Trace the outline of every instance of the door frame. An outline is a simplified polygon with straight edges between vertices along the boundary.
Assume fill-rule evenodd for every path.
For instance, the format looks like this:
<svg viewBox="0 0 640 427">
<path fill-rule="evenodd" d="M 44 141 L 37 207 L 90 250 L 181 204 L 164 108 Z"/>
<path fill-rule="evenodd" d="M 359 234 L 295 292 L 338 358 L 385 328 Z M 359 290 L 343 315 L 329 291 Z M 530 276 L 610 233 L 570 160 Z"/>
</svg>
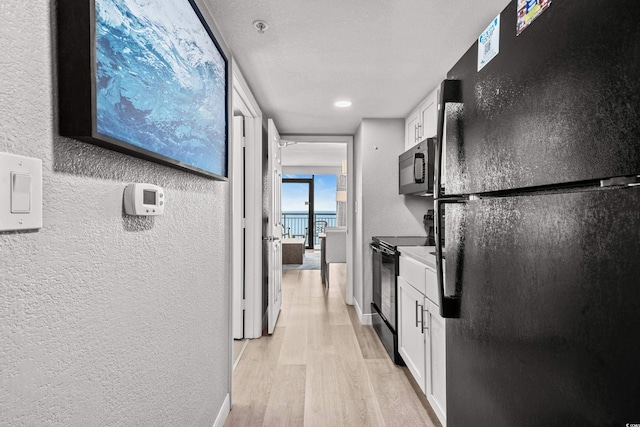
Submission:
<svg viewBox="0 0 640 427">
<path fill-rule="evenodd" d="M 245 106 L 243 102 L 234 97 L 234 102 L 238 105 L 234 106 L 233 119 L 230 123 L 232 130 L 231 142 L 234 152 L 230 159 L 230 169 L 229 173 L 232 189 L 230 196 L 231 216 L 231 269 L 230 273 L 232 286 L 231 298 L 232 302 L 232 339 L 245 339 L 244 301 L 246 284 L 243 267 L 245 255 L 246 241 L 244 230 L 245 212 L 244 194 L 239 189 L 244 187 L 244 176 L 245 172 L 244 157 L 245 144 L 244 131 Z"/>
<path fill-rule="evenodd" d="M 245 311 L 244 336 L 249 339 L 261 337 L 264 323 L 262 308 L 263 297 L 262 284 L 262 146 L 263 130 L 263 114 L 234 58 L 232 58 L 232 80 L 233 96 L 242 101 L 242 113 L 245 118 L 245 178 L 244 191 L 246 216 L 245 223 L 245 231 L 246 241 L 244 259 L 245 295 Z M 347 191 L 349 195 L 347 205 L 347 227 L 348 231 L 347 246 L 347 281 L 346 304 L 354 305 L 353 286 L 353 265 L 355 195 L 353 135 L 287 135 L 288 139 L 304 142 L 341 142 L 347 144 Z M 238 198 L 243 194 L 243 188 L 231 182 L 230 192 Z M 238 243 L 231 241 L 231 257 L 237 256 Z M 230 309 L 229 316 L 230 340 L 233 341 L 232 320 L 233 314 Z M 231 146 L 230 151 L 231 155 L 239 155 L 238 148 Z M 240 279 L 231 275 L 231 281 Z M 230 307 L 232 302 L 230 297 Z"/>
<path fill-rule="evenodd" d="M 360 246 L 354 242 L 355 230 L 355 224 L 354 220 L 356 212 L 356 205 L 354 158 L 354 150 L 353 135 L 310 135 L 280 134 L 283 139 L 299 142 L 338 143 L 343 143 L 347 144 L 347 241 L 347 252 L 346 256 L 347 262 L 347 281 L 346 302 L 349 306 L 354 304 L 353 270 L 354 264 L 353 248 Z"/>
<path fill-rule="evenodd" d="M 232 156 L 242 155 L 242 147 L 245 152 L 244 188 L 238 183 L 231 181 L 230 192 L 231 197 L 244 197 L 245 207 L 245 240 L 244 261 L 245 305 L 244 338 L 259 338 L 262 334 L 263 317 L 262 308 L 262 165 L 262 112 L 248 85 L 236 63 L 232 57 L 232 78 L 233 100 L 240 101 L 232 105 L 234 113 L 238 112 L 244 116 L 244 147 L 231 146 L 230 151 Z M 238 257 L 243 258 L 240 243 L 231 241 L 231 255 L 232 261 Z M 232 287 L 238 284 L 234 282 L 243 279 L 231 274 Z M 232 328 L 233 313 L 230 309 L 230 328 Z M 232 215 L 232 228 L 234 219 L 238 220 L 238 215 Z M 233 343 L 233 330 L 230 338 Z"/>
</svg>

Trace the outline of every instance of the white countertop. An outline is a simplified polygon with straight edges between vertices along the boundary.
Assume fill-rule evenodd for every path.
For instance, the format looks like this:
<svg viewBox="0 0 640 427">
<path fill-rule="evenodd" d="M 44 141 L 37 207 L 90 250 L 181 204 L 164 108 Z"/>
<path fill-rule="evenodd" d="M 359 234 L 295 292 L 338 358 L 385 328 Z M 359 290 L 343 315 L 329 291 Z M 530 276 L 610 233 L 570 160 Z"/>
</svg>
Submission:
<svg viewBox="0 0 640 427">
<path fill-rule="evenodd" d="M 432 268 L 436 269 L 436 256 L 430 253 L 435 253 L 435 246 L 399 246 L 397 248 L 402 256 L 407 256 Z"/>
</svg>

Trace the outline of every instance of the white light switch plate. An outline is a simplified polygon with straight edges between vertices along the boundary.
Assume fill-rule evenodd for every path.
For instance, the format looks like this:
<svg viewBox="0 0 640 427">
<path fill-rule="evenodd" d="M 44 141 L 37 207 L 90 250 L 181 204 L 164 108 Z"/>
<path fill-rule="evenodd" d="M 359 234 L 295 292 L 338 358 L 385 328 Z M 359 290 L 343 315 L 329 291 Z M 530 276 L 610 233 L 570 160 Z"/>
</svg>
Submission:
<svg viewBox="0 0 640 427">
<path fill-rule="evenodd" d="M 42 160 L 6 153 L 0 153 L 0 231 L 4 231 L 42 228 Z M 12 213 L 12 187 L 16 187 L 13 197 L 13 203 L 21 202 L 17 213 Z M 30 177 L 30 189 L 30 193 L 25 194 L 25 188 L 24 183 L 29 183 L 29 179 L 24 180 L 25 176 Z M 15 176 L 23 178 L 16 181 Z M 29 212 L 22 212 L 25 208 Z"/>
</svg>

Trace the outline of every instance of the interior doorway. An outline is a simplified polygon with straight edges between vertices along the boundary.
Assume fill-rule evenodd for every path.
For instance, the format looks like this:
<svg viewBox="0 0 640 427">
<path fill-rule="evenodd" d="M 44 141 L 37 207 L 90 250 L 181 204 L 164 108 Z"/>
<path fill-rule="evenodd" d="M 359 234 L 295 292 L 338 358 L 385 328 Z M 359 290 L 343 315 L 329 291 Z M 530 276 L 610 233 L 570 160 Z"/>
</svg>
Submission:
<svg viewBox="0 0 640 427">
<path fill-rule="evenodd" d="M 358 211 L 354 162 L 354 155 L 353 136 L 347 135 L 333 135 L 283 134 L 283 177 L 293 177 L 300 175 L 309 178 L 313 176 L 315 180 L 314 209 L 316 213 L 325 209 L 317 202 L 319 191 L 318 178 L 325 175 L 331 175 L 334 180 L 332 186 L 333 195 L 332 202 L 335 207 L 335 225 L 347 229 L 346 271 L 347 287 L 345 299 L 347 304 L 354 305 L 354 278 L 359 278 L 352 267 L 354 261 L 362 257 L 362 250 L 354 250 L 354 242 L 359 241 L 359 236 L 354 222 Z M 327 221 L 327 226 L 334 226 L 333 222 Z M 334 207 L 329 210 L 334 211 Z"/>
</svg>

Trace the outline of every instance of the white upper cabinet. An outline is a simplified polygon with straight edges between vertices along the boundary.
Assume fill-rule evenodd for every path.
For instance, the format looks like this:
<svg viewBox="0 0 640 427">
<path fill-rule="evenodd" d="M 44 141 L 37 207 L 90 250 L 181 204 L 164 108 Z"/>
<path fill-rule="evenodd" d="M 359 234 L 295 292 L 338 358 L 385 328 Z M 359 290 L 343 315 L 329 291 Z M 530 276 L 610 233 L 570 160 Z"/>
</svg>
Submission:
<svg viewBox="0 0 640 427">
<path fill-rule="evenodd" d="M 420 111 L 418 107 L 405 118 L 405 151 L 412 147 L 418 143 L 418 136 Z"/>
<path fill-rule="evenodd" d="M 418 143 L 423 141 L 427 138 L 436 136 L 437 130 L 437 121 L 439 93 L 439 86 L 425 98 L 405 119 L 405 151 Z"/>
<path fill-rule="evenodd" d="M 426 98 L 420 106 L 420 119 L 421 123 L 420 130 L 420 142 L 427 138 L 436 136 L 437 130 L 438 99 L 439 89 L 436 89 Z"/>
</svg>

